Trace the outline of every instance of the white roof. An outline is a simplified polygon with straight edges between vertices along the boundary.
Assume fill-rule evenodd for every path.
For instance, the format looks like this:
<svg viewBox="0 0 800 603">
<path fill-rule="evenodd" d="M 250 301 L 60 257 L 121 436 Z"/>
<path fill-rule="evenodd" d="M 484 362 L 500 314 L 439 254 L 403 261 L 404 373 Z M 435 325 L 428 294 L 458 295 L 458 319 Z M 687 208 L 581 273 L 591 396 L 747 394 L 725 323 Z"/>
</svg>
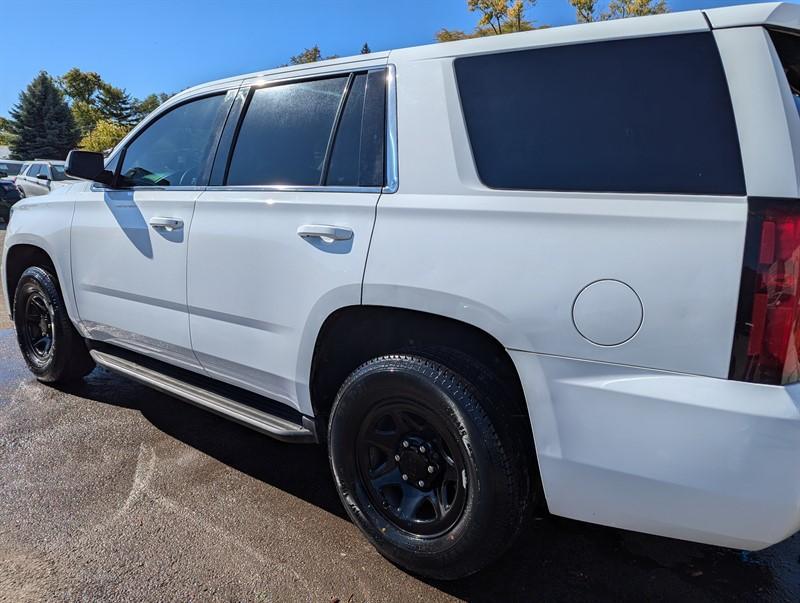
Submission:
<svg viewBox="0 0 800 603">
<path fill-rule="evenodd" d="M 240 75 L 195 86 L 176 95 L 176 100 L 208 88 L 220 88 L 243 79 L 276 79 L 296 76 L 305 72 L 310 75 L 332 71 L 343 65 L 351 67 L 355 65 L 372 66 L 398 60 L 420 60 L 453 57 L 542 46 L 669 34 L 707 31 L 711 28 L 725 28 L 758 25 L 770 25 L 800 30 L 800 5 L 774 2 L 670 13 L 658 15 L 571 25 L 510 34 L 406 48 L 285 67 Z"/>
</svg>

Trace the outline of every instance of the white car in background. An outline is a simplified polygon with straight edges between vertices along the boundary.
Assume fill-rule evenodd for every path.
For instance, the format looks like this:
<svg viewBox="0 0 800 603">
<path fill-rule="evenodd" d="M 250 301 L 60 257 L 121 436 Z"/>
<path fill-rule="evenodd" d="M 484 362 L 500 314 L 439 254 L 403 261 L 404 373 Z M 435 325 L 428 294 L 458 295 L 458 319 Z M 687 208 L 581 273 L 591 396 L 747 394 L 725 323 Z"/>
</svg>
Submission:
<svg viewBox="0 0 800 603">
<path fill-rule="evenodd" d="M 65 173 L 65 162 L 52 160 L 36 160 L 26 163 L 15 179 L 15 183 L 22 196 L 29 197 L 47 194 L 63 186 L 73 184 L 77 181 Z"/>
<path fill-rule="evenodd" d="M 534 530 L 521 530 L 534 505 L 546 505 L 552 514 L 643 532 L 743 549 L 761 549 L 800 530 L 800 115 L 793 99 L 800 95 L 800 6 L 761 4 L 570 26 L 378 53 L 244 75 L 197 86 L 171 98 L 130 133 L 105 162 L 102 154 L 72 151 L 66 172 L 88 180 L 60 193 L 17 203 L 5 239 L 2 280 L 23 355 L 34 376 L 48 384 L 80 379 L 98 364 L 285 441 L 325 443 L 341 501 L 353 521 L 385 557 L 418 574 L 449 580 L 478 571 L 507 550 L 516 537 L 540 538 Z"/>
</svg>

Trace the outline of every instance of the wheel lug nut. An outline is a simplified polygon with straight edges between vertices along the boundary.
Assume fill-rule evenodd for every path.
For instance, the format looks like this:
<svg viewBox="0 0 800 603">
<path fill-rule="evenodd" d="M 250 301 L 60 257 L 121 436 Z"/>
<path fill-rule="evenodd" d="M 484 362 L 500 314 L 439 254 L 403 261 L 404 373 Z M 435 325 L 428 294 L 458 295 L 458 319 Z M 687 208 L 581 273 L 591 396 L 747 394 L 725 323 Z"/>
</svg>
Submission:
<svg viewBox="0 0 800 603">
<path fill-rule="evenodd" d="M 402 443 L 403 447 L 408 448 L 409 446 L 409 442 L 405 440 Z"/>
<path fill-rule="evenodd" d="M 405 482 L 406 481 L 408 480 L 408 475 L 406 474 L 402 474 L 402 478 Z"/>
<path fill-rule="evenodd" d="M 394 460 L 396 461 L 400 461 L 400 456 L 401 455 L 397 454 L 394 456 Z"/>
<path fill-rule="evenodd" d="M 435 470 L 436 469 L 432 466 L 428 466 L 427 469 L 427 470 L 429 474 L 433 474 Z"/>
<path fill-rule="evenodd" d="M 424 446 L 420 446 L 419 448 L 419 452 L 421 453 L 425 453 L 426 449 Z"/>
</svg>

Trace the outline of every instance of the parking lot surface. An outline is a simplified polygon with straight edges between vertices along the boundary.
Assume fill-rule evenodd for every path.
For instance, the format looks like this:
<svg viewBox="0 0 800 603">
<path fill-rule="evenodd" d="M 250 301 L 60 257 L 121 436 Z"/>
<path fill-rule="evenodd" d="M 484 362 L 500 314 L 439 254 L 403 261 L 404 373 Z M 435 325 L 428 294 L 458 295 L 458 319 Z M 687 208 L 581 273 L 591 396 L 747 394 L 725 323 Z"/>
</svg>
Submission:
<svg viewBox="0 0 800 603">
<path fill-rule="evenodd" d="M 758 553 L 746 553 L 642 535 L 550 517 L 540 517 L 502 561 L 480 575 L 451 584 L 421 581 L 395 568 L 372 549 L 346 517 L 334 490 L 324 451 L 320 447 L 283 444 L 99 369 L 82 384 L 65 390 L 37 384 L 23 366 L 5 308 L 0 308 L 4 322 L 0 323 L 0 601 L 80 600 L 323 601 L 567 600 L 572 601 L 664 600 L 683 601 L 751 600 L 800 601 L 800 536 Z"/>
</svg>

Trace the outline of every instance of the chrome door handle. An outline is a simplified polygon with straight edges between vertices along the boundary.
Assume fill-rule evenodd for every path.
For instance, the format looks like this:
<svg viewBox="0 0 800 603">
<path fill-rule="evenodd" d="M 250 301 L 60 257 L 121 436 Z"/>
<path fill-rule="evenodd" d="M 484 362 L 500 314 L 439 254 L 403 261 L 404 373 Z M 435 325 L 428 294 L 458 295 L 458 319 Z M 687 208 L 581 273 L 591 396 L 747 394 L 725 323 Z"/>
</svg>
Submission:
<svg viewBox="0 0 800 603">
<path fill-rule="evenodd" d="M 149 221 L 150 226 L 156 229 L 164 229 L 168 231 L 171 231 L 179 229 L 183 227 L 183 221 L 177 218 L 161 217 L 152 217 Z"/>
<path fill-rule="evenodd" d="M 353 232 L 350 228 L 325 225 L 302 225 L 297 230 L 297 234 L 303 238 L 319 238 L 330 241 L 343 240 L 350 240 L 353 236 Z"/>
</svg>

